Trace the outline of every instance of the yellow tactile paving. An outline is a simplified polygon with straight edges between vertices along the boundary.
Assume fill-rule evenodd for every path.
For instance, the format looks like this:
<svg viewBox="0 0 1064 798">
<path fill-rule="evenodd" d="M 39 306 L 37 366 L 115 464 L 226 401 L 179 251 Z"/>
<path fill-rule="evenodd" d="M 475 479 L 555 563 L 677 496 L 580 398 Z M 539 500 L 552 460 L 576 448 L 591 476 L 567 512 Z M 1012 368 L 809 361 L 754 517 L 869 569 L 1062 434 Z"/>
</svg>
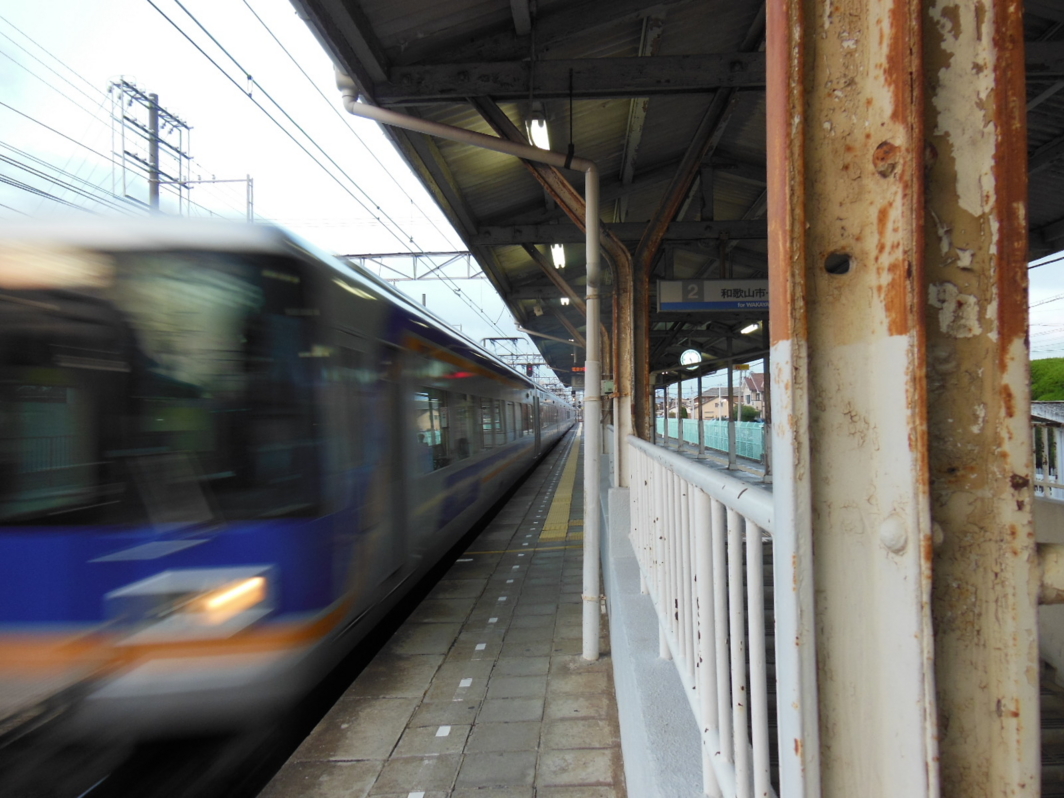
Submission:
<svg viewBox="0 0 1064 798">
<path fill-rule="evenodd" d="M 561 476 L 539 538 L 540 542 L 564 541 L 568 535 L 570 514 L 577 469 L 579 462 L 579 454 L 582 443 L 578 438 L 569 451 L 567 461 Z"/>
</svg>

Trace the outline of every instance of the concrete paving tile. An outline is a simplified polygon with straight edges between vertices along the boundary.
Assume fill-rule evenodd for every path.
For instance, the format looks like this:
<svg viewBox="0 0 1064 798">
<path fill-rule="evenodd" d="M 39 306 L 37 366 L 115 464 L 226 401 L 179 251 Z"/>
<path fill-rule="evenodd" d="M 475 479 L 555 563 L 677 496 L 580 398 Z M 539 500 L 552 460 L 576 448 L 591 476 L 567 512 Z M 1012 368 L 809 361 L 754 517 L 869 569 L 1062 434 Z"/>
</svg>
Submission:
<svg viewBox="0 0 1064 798">
<path fill-rule="evenodd" d="M 340 699 L 293 754 L 294 761 L 331 760 L 367 760 L 387 758 L 418 704 L 417 699 L 401 698 L 375 698 L 354 697 Z"/>
<path fill-rule="evenodd" d="M 502 698 L 545 697 L 547 689 L 547 675 L 532 675 L 530 676 L 493 676 L 489 681 L 487 695 L 489 699 Z"/>
<path fill-rule="evenodd" d="M 466 744 L 466 753 L 503 751 L 538 750 L 542 726 L 537 720 L 527 722 L 491 723 L 479 723 L 474 726 Z"/>
<path fill-rule="evenodd" d="M 413 791 L 428 791 L 432 790 L 449 791 L 454 783 L 454 779 L 461 761 L 461 756 L 456 754 L 416 758 L 398 758 L 389 760 L 385 765 L 380 775 L 370 791 L 370 796 L 380 796 L 395 793 L 403 794 Z"/>
<path fill-rule="evenodd" d="M 484 698 L 488 688 L 489 678 L 482 676 L 449 676 L 442 678 L 438 675 L 426 694 L 426 700 L 435 701 L 478 701 Z M 468 664 L 481 664 L 472 661 Z"/>
<path fill-rule="evenodd" d="M 427 598 L 439 599 L 478 598 L 482 592 L 488 580 L 482 579 L 457 579 L 448 577 L 440 580 L 430 592 Z"/>
<path fill-rule="evenodd" d="M 496 677 L 503 676 L 536 676 L 546 674 L 551 666 L 550 657 L 504 657 L 496 660 L 492 675 Z"/>
<path fill-rule="evenodd" d="M 557 605 L 554 603 L 542 603 L 520 602 L 514 609 L 514 615 L 554 615 L 557 611 Z"/>
<path fill-rule="evenodd" d="M 510 625 L 511 626 L 504 639 L 505 643 L 513 643 L 520 642 L 535 643 L 543 641 L 550 641 L 553 636 L 553 629 L 550 627 L 534 627 L 530 628 Z M 549 616 L 529 616 L 532 617 L 551 617 Z"/>
<path fill-rule="evenodd" d="M 455 643 L 449 655 L 452 661 L 493 661 L 501 652 L 504 639 L 501 634 L 484 634 Z M 483 643 L 484 648 L 478 648 Z"/>
<path fill-rule="evenodd" d="M 537 798 L 620 798 L 620 794 L 613 787 L 597 786 L 582 786 L 578 787 L 540 787 L 537 791 Z"/>
<path fill-rule="evenodd" d="M 561 640 L 582 639 L 583 633 L 581 623 L 570 620 L 564 623 L 558 623 L 554 629 L 554 637 Z"/>
<path fill-rule="evenodd" d="M 556 577 L 548 576 L 539 576 L 530 574 L 525 580 L 524 585 L 526 589 L 532 587 L 557 587 L 560 583 Z"/>
<path fill-rule="evenodd" d="M 619 739 L 616 735 L 612 724 L 606 719 L 568 719 L 551 721 L 543 725 L 543 748 L 556 749 L 608 748 L 619 745 Z"/>
<path fill-rule="evenodd" d="M 550 674 L 601 672 L 612 672 L 612 661 L 606 656 L 600 656 L 595 662 L 583 659 L 582 655 L 557 655 L 550 658 Z"/>
<path fill-rule="evenodd" d="M 545 710 L 545 717 L 550 720 L 568 718 L 593 718 L 604 719 L 608 717 L 608 709 L 611 698 L 605 694 L 548 694 Z"/>
<path fill-rule="evenodd" d="M 534 791 L 532 787 L 512 787 L 490 788 L 484 788 L 456 789 L 451 794 L 451 798 L 534 798 Z"/>
<path fill-rule="evenodd" d="M 578 639 L 566 639 L 562 638 L 554 641 L 551 651 L 552 655 L 575 655 L 582 652 L 582 640 Z M 600 641 L 600 654 L 605 654 L 606 650 Z"/>
<path fill-rule="evenodd" d="M 539 721 L 543 718 L 544 708 L 544 700 L 540 698 L 500 698 L 498 699 L 488 699 L 484 701 L 477 716 L 476 723 L 534 721 Z"/>
<path fill-rule="evenodd" d="M 552 677 L 548 688 L 552 694 L 597 693 L 605 693 L 608 688 L 608 681 L 606 671 L 599 672 L 558 674 Z"/>
<path fill-rule="evenodd" d="M 471 727 L 467 725 L 456 725 L 444 724 L 439 726 L 420 726 L 406 729 L 391 756 L 395 757 L 426 756 L 445 754 L 462 754 Z M 573 746 L 557 746 L 561 747 L 575 747 Z"/>
<path fill-rule="evenodd" d="M 552 628 L 555 622 L 555 615 L 515 615 L 510 625 L 513 629 L 524 628 L 548 629 Z"/>
<path fill-rule="evenodd" d="M 540 759 L 536 776 L 536 784 L 542 786 L 613 785 L 613 764 L 610 750 L 587 749 L 585 750 L 551 750 L 544 752 Z"/>
<path fill-rule="evenodd" d="M 421 698 L 428 689 L 434 675 L 444 659 L 440 654 L 406 656 L 394 654 L 390 656 L 380 656 L 374 659 L 362 672 L 346 692 L 347 696 L 411 697 Z"/>
<path fill-rule="evenodd" d="M 287 764 L 259 794 L 260 798 L 291 798 L 295 796 L 302 798 L 364 798 L 382 769 L 383 761 L 327 762 L 295 762 Z"/>
<path fill-rule="evenodd" d="M 554 647 L 549 639 L 534 642 L 508 641 L 504 642 L 500 652 L 500 657 L 544 656 L 550 655 L 554 649 Z M 571 653 L 567 651 L 564 653 Z"/>
<path fill-rule="evenodd" d="M 393 636 L 384 649 L 399 654 L 413 655 L 420 654 L 445 654 L 450 648 L 462 626 L 457 623 L 427 623 L 423 624 L 405 624 Z"/>
<path fill-rule="evenodd" d="M 492 752 L 466 754 L 458 775 L 456 787 L 490 787 L 532 785 L 536 776 L 537 753 L 533 751 L 517 751 L 515 752 Z"/>
<path fill-rule="evenodd" d="M 408 619 L 407 623 L 435 623 L 456 622 L 460 623 L 466 620 L 472 609 L 475 602 L 474 598 L 461 598 L 457 599 L 426 599 L 412 612 Z"/>
<path fill-rule="evenodd" d="M 453 701 L 428 701 L 422 702 L 413 715 L 409 722 L 408 726 L 430 726 L 437 727 L 441 725 L 467 725 L 472 724 L 481 708 L 481 701 L 477 700 Z"/>
</svg>

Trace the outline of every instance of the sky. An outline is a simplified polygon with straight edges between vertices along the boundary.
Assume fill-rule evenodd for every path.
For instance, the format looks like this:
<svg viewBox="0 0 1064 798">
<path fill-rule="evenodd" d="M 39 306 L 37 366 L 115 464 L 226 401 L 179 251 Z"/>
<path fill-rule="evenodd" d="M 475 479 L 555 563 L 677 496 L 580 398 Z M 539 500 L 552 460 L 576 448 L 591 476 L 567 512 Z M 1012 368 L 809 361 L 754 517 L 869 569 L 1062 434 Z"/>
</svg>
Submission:
<svg viewBox="0 0 1064 798">
<path fill-rule="evenodd" d="M 255 217 L 277 222 L 327 250 L 347 254 L 461 250 L 460 240 L 375 124 L 343 113 L 330 61 L 287 0 L 36 0 L 0 0 L 0 219 L 72 211 L 72 207 L 97 207 L 101 192 L 122 191 L 121 171 L 113 166 L 111 152 L 123 149 L 113 132 L 111 84 L 122 79 L 159 96 L 159 104 L 191 127 L 189 176 L 194 180 L 232 180 L 241 182 L 195 185 L 189 214 L 245 218 L 247 176 L 253 177 Z M 534 352 L 486 281 L 401 283 L 397 285 L 476 341 L 496 335 L 522 338 L 521 351 Z M 1032 358 L 1064 356 L 1064 264 L 1063 260 L 1030 270 Z M 133 203 L 147 200 L 147 185 L 133 177 L 125 183 Z M 68 185 L 59 187 L 26 169 L 48 174 Z M 706 386 L 724 383 L 725 371 L 703 381 Z M 174 199 L 163 195 L 163 210 L 176 211 Z M 138 150 L 137 142 L 127 139 L 125 149 Z"/>
</svg>

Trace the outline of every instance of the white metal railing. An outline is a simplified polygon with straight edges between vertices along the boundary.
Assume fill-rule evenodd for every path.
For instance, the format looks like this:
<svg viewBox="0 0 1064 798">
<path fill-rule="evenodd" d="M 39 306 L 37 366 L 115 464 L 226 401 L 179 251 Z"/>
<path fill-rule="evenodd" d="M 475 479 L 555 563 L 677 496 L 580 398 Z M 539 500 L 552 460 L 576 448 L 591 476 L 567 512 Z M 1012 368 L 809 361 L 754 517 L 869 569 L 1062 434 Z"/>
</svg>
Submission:
<svg viewBox="0 0 1064 798">
<path fill-rule="evenodd" d="M 634 437 L 628 437 L 631 514 L 631 539 L 641 571 L 641 589 L 651 596 L 658 615 L 660 655 L 674 661 L 702 736 L 703 768 L 706 794 L 740 798 L 774 796 L 771 774 L 765 616 L 764 542 L 771 542 L 773 503 L 769 491 Z"/>
<path fill-rule="evenodd" d="M 1064 430 L 1058 425 L 1035 423 L 1032 427 L 1034 442 L 1034 485 L 1036 495 L 1052 498 L 1064 499 L 1064 478 L 1060 475 L 1064 467 Z"/>
</svg>

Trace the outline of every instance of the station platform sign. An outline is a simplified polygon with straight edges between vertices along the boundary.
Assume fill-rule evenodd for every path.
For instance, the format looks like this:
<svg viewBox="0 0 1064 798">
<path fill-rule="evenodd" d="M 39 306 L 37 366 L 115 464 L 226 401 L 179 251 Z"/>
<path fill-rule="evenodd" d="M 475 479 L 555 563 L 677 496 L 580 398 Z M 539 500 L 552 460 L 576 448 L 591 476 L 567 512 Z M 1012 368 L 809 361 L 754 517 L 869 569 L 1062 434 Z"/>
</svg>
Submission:
<svg viewBox="0 0 1064 798">
<path fill-rule="evenodd" d="M 658 312 L 676 311 L 681 312 L 704 311 L 716 312 L 741 311 L 769 311 L 768 281 L 764 279 L 749 279 L 745 280 L 659 280 L 657 286 Z"/>
</svg>

